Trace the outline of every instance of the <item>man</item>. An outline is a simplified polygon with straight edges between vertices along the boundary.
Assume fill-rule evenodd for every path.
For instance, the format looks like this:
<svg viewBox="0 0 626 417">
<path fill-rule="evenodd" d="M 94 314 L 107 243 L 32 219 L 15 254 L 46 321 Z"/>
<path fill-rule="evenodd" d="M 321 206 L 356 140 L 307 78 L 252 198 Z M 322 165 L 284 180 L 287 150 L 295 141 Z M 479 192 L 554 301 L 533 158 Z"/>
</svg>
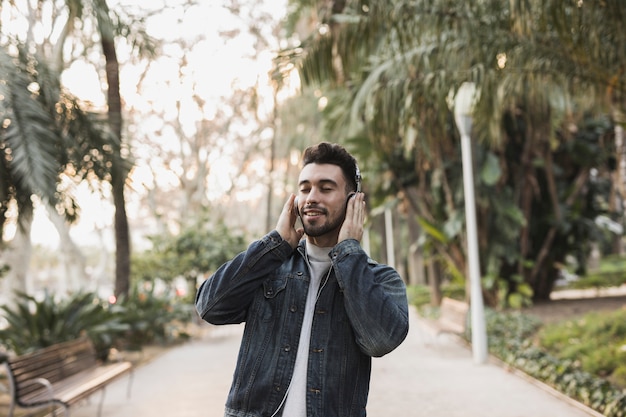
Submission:
<svg viewBox="0 0 626 417">
<path fill-rule="evenodd" d="M 298 197 L 292 194 L 284 205 L 275 230 L 250 245 L 247 250 L 222 266 L 200 286 L 196 299 L 196 308 L 203 319 L 214 324 L 246 323 L 235 372 L 225 411 L 225 417 L 361 417 L 366 415 L 372 357 L 379 357 L 392 351 L 404 340 L 408 331 L 408 310 L 405 284 L 393 268 L 372 261 L 360 246 L 365 218 L 364 196 L 360 189 L 361 178 L 354 158 L 342 147 L 335 144 L 321 143 L 305 150 L 299 180 Z M 304 228 L 295 227 L 299 215 Z"/>
</svg>

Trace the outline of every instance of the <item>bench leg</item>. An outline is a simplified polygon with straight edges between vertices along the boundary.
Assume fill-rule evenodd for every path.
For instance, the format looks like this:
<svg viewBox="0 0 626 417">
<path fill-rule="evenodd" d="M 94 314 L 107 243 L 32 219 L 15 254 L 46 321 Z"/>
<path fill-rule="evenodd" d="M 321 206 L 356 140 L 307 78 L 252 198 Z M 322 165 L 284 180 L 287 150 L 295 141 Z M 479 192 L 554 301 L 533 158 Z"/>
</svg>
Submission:
<svg viewBox="0 0 626 417">
<path fill-rule="evenodd" d="M 129 373 L 129 378 L 127 390 L 127 399 L 129 400 L 131 396 L 131 391 L 132 383 L 134 379 L 134 370 L 132 367 Z"/>
<path fill-rule="evenodd" d="M 105 385 L 102 389 L 102 393 L 100 402 L 98 408 L 98 417 L 101 417 L 102 413 L 102 410 L 106 392 L 106 387 Z"/>
</svg>

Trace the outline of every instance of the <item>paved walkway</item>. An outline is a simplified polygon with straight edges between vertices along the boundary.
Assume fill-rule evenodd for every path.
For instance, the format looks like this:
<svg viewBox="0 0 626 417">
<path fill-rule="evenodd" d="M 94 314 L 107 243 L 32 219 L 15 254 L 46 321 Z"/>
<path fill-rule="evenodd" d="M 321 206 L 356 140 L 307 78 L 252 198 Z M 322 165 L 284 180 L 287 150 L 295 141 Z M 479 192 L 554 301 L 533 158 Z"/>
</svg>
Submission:
<svg viewBox="0 0 626 417">
<path fill-rule="evenodd" d="M 436 337 L 424 327 L 417 315 L 412 311 L 410 333 L 405 342 L 391 354 L 374 360 L 368 412 L 369 417 L 405 416 L 426 417 L 586 417 L 598 415 L 576 405 L 493 363 L 474 365 L 471 351 L 452 337 L 444 335 Z M 131 398 L 127 398 L 128 377 L 109 385 L 106 391 L 102 417 L 223 417 L 223 406 L 230 384 L 242 330 L 241 325 L 210 329 L 207 336 L 167 351 L 151 362 L 136 369 L 133 377 Z M 101 394 L 95 394 L 89 403 L 78 405 L 72 409 L 72 417 L 96 417 Z"/>
</svg>

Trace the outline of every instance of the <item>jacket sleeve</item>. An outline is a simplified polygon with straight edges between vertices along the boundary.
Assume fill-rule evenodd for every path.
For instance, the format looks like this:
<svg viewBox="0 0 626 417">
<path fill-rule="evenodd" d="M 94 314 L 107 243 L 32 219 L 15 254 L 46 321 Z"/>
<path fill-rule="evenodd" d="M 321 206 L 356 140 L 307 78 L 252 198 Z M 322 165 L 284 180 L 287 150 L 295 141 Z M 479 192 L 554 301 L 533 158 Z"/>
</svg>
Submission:
<svg viewBox="0 0 626 417">
<path fill-rule="evenodd" d="M 201 284 L 196 295 L 195 303 L 196 309 L 203 320 L 213 324 L 235 324 L 245 321 L 248 308 L 253 299 L 255 291 L 261 286 L 263 281 L 266 276 L 277 269 L 281 263 L 289 257 L 293 251 L 288 242 L 283 240 L 277 231 L 272 231 L 261 239 L 254 242 L 244 251 L 228 262 L 224 264 L 210 277 Z"/>
<path fill-rule="evenodd" d="M 347 240 L 339 243 L 332 251 L 330 255 L 339 286 L 343 292 L 346 311 L 354 331 L 357 343 L 363 352 L 374 357 L 380 357 L 390 352 L 400 345 L 407 335 L 409 327 L 408 308 L 408 303 L 405 284 L 397 271 L 388 265 L 378 264 L 369 258 L 356 240 Z"/>
</svg>

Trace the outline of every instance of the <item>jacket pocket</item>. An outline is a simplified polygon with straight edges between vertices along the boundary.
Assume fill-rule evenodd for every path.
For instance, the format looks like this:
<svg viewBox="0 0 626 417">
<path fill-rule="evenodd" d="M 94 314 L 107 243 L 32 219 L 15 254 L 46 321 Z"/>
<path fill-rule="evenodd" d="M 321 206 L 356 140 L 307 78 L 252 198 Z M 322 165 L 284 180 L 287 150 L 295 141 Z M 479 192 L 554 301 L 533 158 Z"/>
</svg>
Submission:
<svg viewBox="0 0 626 417">
<path fill-rule="evenodd" d="M 260 307 L 259 316 L 264 321 L 270 320 L 275 314 L 279 314 L 284 294 L 287 284 L 287 277 L 282 278 L 274 278 L 264 281 L 263 286 L 263 296 Z"/>
<path fill-rule="evenodd" d="M 286 278 L 274 278 L 266 280 L 263 284 L 264 292 L 264 297 L 267 299 L 273 299 L 281 292 L 286 288 L 287 280 Z"/>
</svg>

